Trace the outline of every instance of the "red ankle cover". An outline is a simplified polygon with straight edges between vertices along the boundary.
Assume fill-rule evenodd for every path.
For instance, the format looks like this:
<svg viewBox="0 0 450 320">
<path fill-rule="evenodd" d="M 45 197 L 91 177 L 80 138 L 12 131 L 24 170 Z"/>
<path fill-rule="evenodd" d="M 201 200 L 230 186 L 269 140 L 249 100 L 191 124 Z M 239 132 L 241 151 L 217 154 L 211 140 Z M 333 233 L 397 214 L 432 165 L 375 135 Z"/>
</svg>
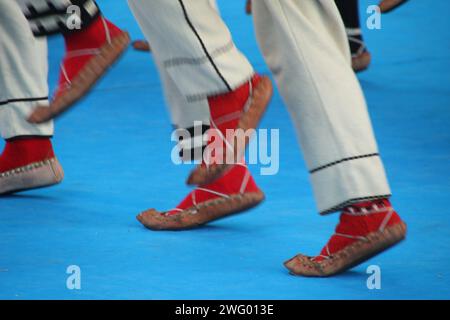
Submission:
<svg viewBox="0 0 450 320">
<path fill-rule="evenodd" d="M 37 162 L 50 159 L 55 157 L 51 142 L 49 138 L 41 137 L 32 137 L 28 138 L 19 138 L 7 141 L 5 148 L 0 158 L 0 172 L 4 172 L 21 167 Z"/>
<path fill-rule="evenodd" d="M 349 245 L 373 232 L 380 230 L 380 228 L 394 225 L 400 223 L 401 219 L 393 209 L 388 199 L 380 199 L 382 200 L 371 201 L 355 204 L 345 209 L 341 214 L 339 223 L 336 228 L 335 233 L 330 239 L 327 244 L 322 250 L 319 256 L 315 258 L 315 261 L 320 261 L 333 254 L 343 249 Z"/>
<path fill-rule="evenodd" d="M 253 178 L 247 168 L 242 165 L 234 165 L 227 173 L 209 185 L 201 186 L 197 189 L 191 192 L 177 207 L 179 209 L 186 209 L 198 204 L 202 203 L 208 200 L 220 198 L 221 196 L 212 192 L 214 192 L 226 195 L 237 194 L 245 192 L 258 192 L 259 190 Z M 176 211 L 171 212 L 176 214 Z M 210 192 L 204 190 L 214 191 Z"/>
<path fill-rule="evenodd" d="M 104 45 L 108 40 L 108 35 L 107 30 L 109 31 L 109 35 L 112 39 L 122 31 L 113 24 L 101 16 L 99 16 L 86 28 L 77 32 L 65 34 L 64 37 L 66 50 L 66 54 L 62 63 L 64 70 L 61 70 L 59 81 L 59 87 L 56 95 L 60 94 L 67 84 L 67 80 L 71 81 L 80 71 L 83 67 L 90 59 L 95 52 L 88 51 L 98 49 Z M 81 54 L 73 54 L 78 51 Z M 84 53 L 83 50 L 87 50 Z"/>
<path fill-rule="evenodd" d="M 248 83 L 251 81 L 253 87 L 257 85 L 261 78 L 261 76 L 255 74 L 250 81 L 242 85 L 236 89 L 230 92 L 208 98 L 211 119 L 215 122 L 219 121 L 217 124 L 219 129 L 224 133 L 226 129 L 236 129 L 239 119 L 239 117 L 233 117 L 233 120 L 224 122 L 219 120 L 226 117 L 243 111 L 243 109 L 249 97 L 250 89 L 250 84 Z"/>
<path fill-rule="evenodd" d="M 252 87 L 255 87 L 262 78 L 258 75 L 254 75 L 251 80 L 230 92 L 208 98 L 211 120 L 211 128 L 209 131 L 208 145 L 214 147 L 209 151 L 211 154 L 206 154 L 208 165 L 219 161 L 222 163 L 227 161 L 227 149 L 231 147 L 228 143 L 228 147 L 226 142 L 228 130 L 236 129 L 242 114 L 251 94 L 250 82 Z M 234 159 L 235 163 L 236 163 L 242 159 Z M 216 150 L 217 145 L 222 148 Z M 209 150 L 208 146 L 205 150 Z"/>
<path fill-rule="evenodd" d="M 77 32 L 65 34 L 64 37 L 67 52 L 78 50 L 89 49 L 93 49 L 101 47 L 107 40 L 107 35 L 105 27 L 105 23 L 109 31 L 111 38 L 113 38 L 121 32 L 121 30 L 109 21 L 103 17 L 99 15 L 88 27 Z"/>
</svg>

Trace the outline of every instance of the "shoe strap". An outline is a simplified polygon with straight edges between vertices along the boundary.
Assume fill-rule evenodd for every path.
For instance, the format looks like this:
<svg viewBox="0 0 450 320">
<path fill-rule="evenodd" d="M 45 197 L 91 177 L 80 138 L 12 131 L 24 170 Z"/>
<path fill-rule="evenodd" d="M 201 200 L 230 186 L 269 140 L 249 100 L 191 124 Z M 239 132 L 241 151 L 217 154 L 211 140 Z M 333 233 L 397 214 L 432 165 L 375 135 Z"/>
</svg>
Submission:
<svg viewBox="0 0 450 320">
<path fill-rule="evenodd" d="M 377 213 L 381 213 L 385 212 L 386 215 L 380 224 L 378 228 L 378 232 L 383 232 L 391 219 L 395 211 L 394 211 L 392 207 L 384 207 L 383 209 L 377 208 L 369 211 L 364 208 L 360 208 L 366 210 L 366 214 L 361 214 L 358 216 L 362 216 Z M 336 232 L 330 237 L 337 236 L 357 240 L 368 241 L 367 237 Z M 321 257 L 329 260 L 333 256 L 329 249 L 329 244 L 327 243 L 325 248 L 327 255 L 321 254 L 317 256 L 310 259 L 312 261 L 317 258 Z M 355 217 L 357 215 L 351 214 Z M 347 214 L 344 211 L 343 214 Z"/>
<path fill-rule="evenodd" d="M 350 35 L 348 35 L 348 38 L 349 42 L 353 42 L 354 43 L 359 44 L 359 47 L 356 53 L 354 54 L 352 54 L 352 58 L 353 58 L 357 57 L 363 53 L 367 50 L 367 46 L 366 46 L 365 42 L 357 38 Z"/>
<path fill-rule="evenodd" d="M 99 48 L 85 48 L 87 49 L 82 49 L 78 50 L 68 51 L 65 57 L 65 59 L 71 59 L 80 57 L 84 56 L 88 56 L 99 55 L 101 51 L 100 50 Z M 100 18 L 104 27 L 106 40 L 107 43 L 110 44 L 112 43 L 112 39 L 110 31 L 108 26 L 103 16 L 100 16 Z M 70 86 L 71 85 L 71 81 L 68 76 L 67 71 L 63 63 L 60 63 L 61 73 L 62 71 L 63 76 L 67 83 L 66 86 Z"/>
<path fill-rule="evenodd" d="M 222 198 L 229 199 L 230 197 L 231 196 L 208 188 L 198 187 L 191 193 L 191 199 L 194 206 L 195 207 L 200 204 L 196 202 L 196 193 L 197 191 L 201 191 L 213 194 L 218 196 Z M 244 163 L 238 163 L 237 166 L 241 166 L 247 169 L 242 179 L 239 194 L 244 194 L 249 181 L 251 175 L 246 164 Z M 172 211 L 176 211 L 181 212 L 186 211 L 184 210 L 179 208 L 175 208 L 165 212 L 167 213 Z M 197 211 L 191 211 L 194 215 Z"/>
<path fill-rule="evenodd" d="M 253 99 L 253 85 L 252 80 L 248 80 L 249 88 L 249 94 L 245 104 L 244 103 L 243 111 L 238 111 L 227 114 L 217 118 L 214 120 L 211 119 L 211 122 L 215 123 L 216 126 L 219 126 L 223 124 L 240 118 L 243 112 L 245 112 L 244 113 L 248 111 L 252 103 Z"/>
<path fill-rule="evenodd" d="M 245 104 L 244 103 L 243 111 L 237 111 L 227 114 L 226 114 L 221 117 L 216 118 L 215 120 L 211 118 L 210 121 L 210 125 L 217 131 L 219 136 L 224 143 L 227 149 L 234 152 L 234 149 L 230 143 L 218 127 L 223 124 L 235 120 L 240 119 L 243 113 L 247 112 L 251 105 L 253 100 L 253 84 L 251 78 L 248 82 L 249 86 L 249 94 Z M 209 167 L 209 158 L 205 163 L 206 167 Z"/>
</svg>

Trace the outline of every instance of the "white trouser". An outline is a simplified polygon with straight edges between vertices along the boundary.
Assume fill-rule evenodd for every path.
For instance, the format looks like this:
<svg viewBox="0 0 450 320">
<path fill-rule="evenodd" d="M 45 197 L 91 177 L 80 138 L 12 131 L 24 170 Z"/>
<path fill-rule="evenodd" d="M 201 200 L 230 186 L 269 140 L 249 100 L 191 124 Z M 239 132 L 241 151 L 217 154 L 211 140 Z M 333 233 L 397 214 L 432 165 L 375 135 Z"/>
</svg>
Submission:
<svg viewBox="0 0 450 320">
<path fill-rule="evenodd" d="M 163 87 L 164 94 L 167 106 L 168 106 L 171 119 L 176 128 L 183 128 L 185 129 L 193 127 L 195 122 L 201 121 L 204 125 L 209 125 L 209 107 L 207 99 L 197 99 L 199 100 L 189 102 L 179 89 L 174 81 L 166 70 L 161 62 L 155 59 L 155 62 L 158 68 Z"/>
<path fill-rule="evenodd" d="M 390 192 L 383 166 L 379 156 L 366 105 L 361 89 L 350 65 L 350 54 L 344 27 L 334 1 L 326 0 L 258 0 L 253 2 L 253 13 L 258 42 L 266 60 L 275 77 L 279 89 L 295 123 L 311 179 L 319 211 L 325 213 L 336 211 L 349 204 L 366 200 L 389 196 Z M 230 35 L 224 23 L 206 0 L 129 0 L 130 5 L 145 35 L 153 46 L 155 56 L 163 61 L 170 77 L 185 96 L 189 98 L 200 92 L 208 95 L 227 90 L 220 78 L 227 80 L 231 89 L 249 77 L 253 70 L 233 45 L 231 52 L 225 44 L 230 42 Z"/>
<path fill-rule="evenodd" d="M 47 44 L 45 39 L 35 39 L 29 25 L 16 1 L 0 1 L 0 135 L 5 139 L 20 136 L 32 135 L 47 136 L 53 135 L 53 123 L 49 122 L 41 125 L 31 125 L 26 120 L 36 102 L 46 103 L 48 99 L 48 90 L 47 75 L 48 71 L 47 52 Z"/>
<path fill-rule="evenodd" d="M 128 0 L 129 4 L 146 38 L 150 42 L 155 58 L 163 67 L 181 92 L 189 102 L 201 100 L 209 96 L 219 94 L 235 88 L 248 81 L 254 73 L 253 68 L 245 57 L 235 46 L 230 33 L 215 7 L 210 0 Z"/>
<path fill-rule="evenodd" d="M 191 139 L 180 141 L 179 146 L 181 160 L 189 162 L 195 160 L 202 160 L 197 157 L 202 154 L 201 150 L 207 145 L 207 139 L 203 138 L 206 130 L 209 129 L 210 121 L 209 122 L 210 115 L 208 102 L 206 98 L 189 102 L 186 98 L 180 91 L 177 86 L 161 63 L 158 60 L 154 59 L 159 71 L 160 76 L 162 83 L 165 98 L 172 123 L 176 129 L 189 130 Z M 183 135 L 179 134 L 178 139 L 183 138 Z"/>
<path fill-rule="evenodd" d="M 374 136 L 364 97 L 357 79 L 351 68 L 351 58 L 344 26 L 334 1 L 324 0 L 297 1 L 293 0 L 258 0 L 253 2 L 254 19 L 257 39 L 266 61 L 273 73 L 282 96 L 294 121 L 307 166 L 311 173 L 311 179 L 320 212 L 325 213 L 335 211 L 351 203 L 390 195 L 390 190 Z"/>
<path fill-rule="evenodd" d="M 172 121 L 176 128 L 192 128 L 196 122 L 201 122 L 204 126 L 209 126 L 210 115 L 208 102 L 206 98 L 201 99 L 197 99 L 194 101 L 188 101 L 188 100 L 177 87 L 176 83 L 172 80 L 170 75 L 164 67 L 163 61 L 158 61 L 155 59 L 160 75 L 163 86 L 164 93 L 167 104 L 169 108 L 169 111 Z M 210 4 L 217 13 L 220 14 L 216 0 L 208 0 Z M 193 145 L 193 149 L 199 146 Z M 189 112 L 185 109 L 188 108 Z M 143 22 L 145 25 L 145 20 Z"/>
<path fill-rule="evenodd" d="M 197 132 L 201 134 L 209 125 L 209 108 L 207 99 L 205 94 L 192 98 L 182 93 L 174 80 L 173 80 L 168 68 L 165 67 L 165 57 L 161 57 L 156 53 L 153 57 L 159 72 L 163 88 L 166 104 L 168 108 L 172 124 L 177 128 L 187 129 L 191 131 L 192 137 L 191 141 L 184 141 L 180 148 L 183 149 L 185 155 L 190 154 L 194 155 L 194 150 L 203 147 L 206 143 L 204 139 L 197 135 Z M 146 15 L 141 13 L 139 10 L 134 10 L 135 14 L 143 30 L 147 30 L 152 27 L 147 25 L 150 20 L 146 19 Z M 216 0 L 208 0 L 210 6 L 219 14 L 217 6 Z M 202 130 L 194 130 L 194 125 L 205 128 Z M 250 77 L 245 73 L 242 77 L 247 78 Z M 151 43 L 153 51 L 156 44 Z M 216 91 L 215 87 L 213 90 Z"/>
</svg>

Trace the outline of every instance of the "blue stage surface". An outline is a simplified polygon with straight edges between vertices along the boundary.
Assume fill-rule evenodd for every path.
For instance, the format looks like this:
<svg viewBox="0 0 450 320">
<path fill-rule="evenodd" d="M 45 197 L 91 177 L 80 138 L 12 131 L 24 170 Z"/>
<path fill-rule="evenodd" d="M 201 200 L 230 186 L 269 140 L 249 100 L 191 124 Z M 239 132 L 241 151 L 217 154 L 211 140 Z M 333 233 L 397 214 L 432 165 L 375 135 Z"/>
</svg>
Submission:
<svg viewBox="0 0 450 320">
<path fill-rule="evenodd" d="M 188 191 L 184 183 L 191 166 L 173 166 L 169 155 L 175 144 L 169 139 L 172 129 L 163 99 L 158 75 L 150 55 L 129 50 L 123 58 L 79 106 L 56 122 L 55 149 L 66 173 L 65 181 L 59 186 L 0 198 L 0 298 L 5 299 L 371 299 L 450 299 L 450 34 L 450 2 L 446 0 L 423 1 L 411 1 L 402 8 L 383 17 L 381 30 L 365 30 L 365 36 L 374 60 L 369 70 L 359 75 L 369 106 L 380 148 L 393 190 L 393 203 L 410 228 L 407 240 L 393 249 L 339 276 L 323 279 L 300 278 L 289 275 L 281 263 L 297 253 L 317 254 L 333 231 L 339 215 L 321 217 L 316 213 L 307 173 L 289 117 L 277 92 L 261 127 L 280 129 L 280 172 L 274 176 L 258 176 L 259 166 L 251 166 L 257 181 L 268 198 L 262 205 L 244 215 L 214 223 L 198 230 L 183 232 L 152 232 L 142 227 L 135 219 L 136 214 L 147 208 L 167 209 L 174 207 Z M 223 15 L 228 22 L 238 45 L 260 72 L 268 73 L 254 39 L 251 18 L 244 14 L 244 1 L 219 1 Z M 98 1 L 106 16 L 137 39 L 143 37 L 124 0 Z M 60 37 L 49 40 L 50 82 L 54 89 L 64 45 Z M 368 290 L 366 268 L 371 265 L 380 265 L 382 273 L 382 290 Z M 74 264 L 81 268 L 81 290 L 68 290 L 66 268 Z"/>
</svg>

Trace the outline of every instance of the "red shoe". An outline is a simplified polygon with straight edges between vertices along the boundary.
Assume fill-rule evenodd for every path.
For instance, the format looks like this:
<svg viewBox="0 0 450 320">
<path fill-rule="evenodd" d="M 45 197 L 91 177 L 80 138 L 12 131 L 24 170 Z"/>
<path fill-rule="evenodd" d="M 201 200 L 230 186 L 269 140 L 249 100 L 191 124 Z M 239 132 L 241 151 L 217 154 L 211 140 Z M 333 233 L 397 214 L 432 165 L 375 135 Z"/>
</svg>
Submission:
<svg viewBox="0 0 450 320">
<path fill-rule="evenodd" d="M 371 63 L 371 56 L 370 52 L 366 51 L 363 52 L 352 56 L 352 69 L 357 73 L 364 71 L 368 69 Z"/>
<path fill-rule="evenodd" d="M 151 48 L 149 43 L 145 40 L 134 40 L 132 44 L 133 48 L 138 51 L 151 52 Z"/>
<path fill-rule="evenodd" d="M 223 176 L 211 184 L 199 187 L 192 192 L 174 209 L 167 212 L 160 212 L 154 209 L 148 210 L 138 215 L 137 219 L 146 227 L 153 230 L 182 230 L 195 228 L 213 221 L 234 215 L 257 205 L 264 200 L 264 194 L 257 186 L 246 166 L 242 164 L 237 164 Z"/>
<path fill-rule="evenodd" d="M 273 94 L 273 89 L 271 81 L 268 77 L 255 75 L 250 81 L 231 92 L 209 98 L 208 100 L 211 118 L 211 133 L 214 133 L 220 141 L 217 142 L 215 137 L 208 145 L 205 149 L 206 158 L 211 159 L 204 162 L 193 170 L 187 180 L 187 184 L 192 185 L 202 185 L 209 184 L 216 180 L 221 176 L 235 164 L 240 162 L 245 153 L 245 149 L 250 141 L 250 137 L 238 135 L 235 137 L 227 138 L 228 133 L 234 133 L 239 132 L 246 133 L 256 129 L 264 114 Z M 219 155 L 215 154 L 215 160 L 207 151 L 212 144 L 217 145 L 217 143 L 222 146 Z M 243 140 L 240 144 L 241 137 Z"/>
<path fill-rule="evenodd" d="M 33 123 L 40 123 L 45 122 L 56 117 L 65 111 L 88 93 L 95 84 L 118 59 L 125 51 L 130 41 L 128 33 L 124 32 L 100 15 L 96 20 L 85 29 L 77 32 L 64 35 L 66 47 L 66 53 L 62 63 L 58 87 L 55 93 L 54 98 L 49 107 L 42 106 L 35 109 L 27 121 Z"/>
<path fill-rule="evenodd" d="M 252 0 L 247 0 L 246 2 L 245 11 L 247 15 L 251 15 L 252 13 Z"/>
<path fill-rule="evenodd" d="M 8 194 L 16 192 L 39 188 L 46 187 L 60 183 L 63 179 L 64 174 L 61 166 L 59 162 L 56 158 L 49 138 L 37 137 L 29 138 L 18 138 L 7 141 L 6 146 L 0 158 L 0 195 Z"/>
<path fill-rule="evenodd" d="M 352 205 L 343 210 L 340 217 L 340 222 L 336 228 L 336 231 L 319 255 L 315 257 L 310 257 L 300 254 L 286 262 L 285 265 L 294 275 L 323 277 L 330 276 L 343 272 L 363 262 L 393 246 L 404 239 L 406 235 L 406 226 L 397 213 L 396 213 L 387 199 L 384 199 Z"/>
<path fill-rule="evenodd" d="M 382 0 L 379 4 L 380 9 L 382 13 L 387 13 L 406 3 L 409 0 Z"/>
<path fill-rule="evenodd" d="M 352 50 L 352 68 L 356 73 L 364 71 L 370 66 L 371 62 L 371 54 L 367 49 L 366 45 L 363 40 L 355 36 L 347 36 Z"/>
</svg>

